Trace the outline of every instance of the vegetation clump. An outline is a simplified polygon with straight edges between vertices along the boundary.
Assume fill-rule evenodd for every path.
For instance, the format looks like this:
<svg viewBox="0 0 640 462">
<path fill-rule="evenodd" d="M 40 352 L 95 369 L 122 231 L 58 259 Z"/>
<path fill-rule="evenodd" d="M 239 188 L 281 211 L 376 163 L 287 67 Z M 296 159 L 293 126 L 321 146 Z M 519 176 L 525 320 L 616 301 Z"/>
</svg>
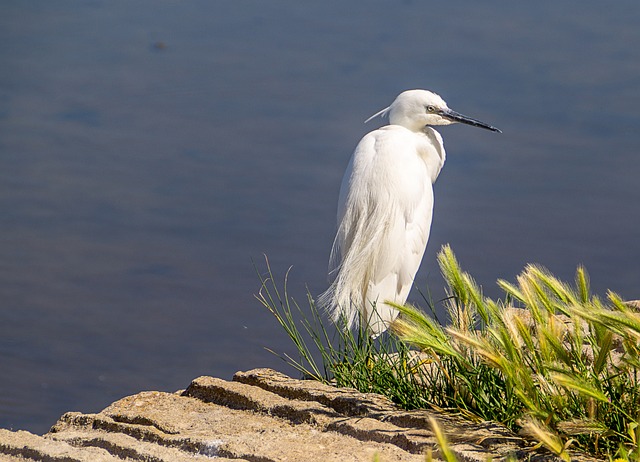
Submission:
<svg viewBox="0 0 640 462">
<path fill-rule="evenodd" d="M 349 331 L 340 325 L 327 328 L 309 295 L 310 318 L 285 292 L 281 295 L 271 278 L 262 280 L 263 286 L 258 298 L 276 317 L 296 346 L 300 358 L 284 357 L 287 361 L 307 376 L 322 381 L 383 394 L 406 409 L 432 408 L 459 411 L 470 418 L 497 421 L 536 440 L 567 460 L 569 446 L 595 455 L 624 460 L 640 460 L 640 315 L 639 310 L 610 291 L 604 300 L 591 294 L 586 269 L 578 267 L 574 286 L 561 281 L 540 266 L 528 265 L 514 283 L 497 281 L 505 294 L 503 301 L 486 298 L 472 277 L 461 269 L 451 249 L 446 245 L 437 257 L 450 295 L 444 301 L 451 323 L 443 326 L 433 313 L 429 315 L 412 306 L 395 306 L 403 314 L 392 326 L 392 333 L 373 340 L 363 331 Z M 303 327 L 299 329 L 294 314 L 294 309 Z"/>
</svg>

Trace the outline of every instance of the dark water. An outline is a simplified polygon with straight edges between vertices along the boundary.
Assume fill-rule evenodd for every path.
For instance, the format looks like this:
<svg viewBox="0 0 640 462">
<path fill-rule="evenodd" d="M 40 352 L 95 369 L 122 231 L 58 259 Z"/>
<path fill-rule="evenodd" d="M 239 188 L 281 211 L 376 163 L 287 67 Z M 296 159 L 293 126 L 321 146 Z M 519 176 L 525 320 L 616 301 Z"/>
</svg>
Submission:
<svg viewBox="0 0 640 462">
<path fill-rule="evenodd" d="M 252 296 L 259 289 L 251 258 L 264 270 L 263 254 L 267 254 L 278 277 L 292 264 L 291 294 L 303 301 L 305 284 L 316 294 L 323 290 L 340 180 L 353 147 L 368 129 L 362 121 L 407 88 L 429 88 L 441 94 L 454 109 L 502 128 L 502 136 L 464 126 L 443 127 L 449 158 L 436 186 L 436 206 L 432 236 L 417 282 L 439 298 L 443 293 L 434 254 L 447 241 L 489 295 L 498 296 L 495 278 L 513 279 L 526 262 L 539 262 L 569 280 L 579 262 L 588 266 L 596 293 L 610 288 L 629 298 L 640 298 L 640 186 L 640 4 L 635 0 L 612 2 L 488 2 L 374 1 L 370 2 L 210 1 L 172 1 L 1 2 L 0 14 L 0 426 L 44 432 L 64 410 L 96 412 L 117 398 L 145 389 L 176 390 L 203 373 L 229 378 L 236 370 L 269 365 L 288 370 L 262 347 L 291 351 L 281 331 Z"/>
</svg>

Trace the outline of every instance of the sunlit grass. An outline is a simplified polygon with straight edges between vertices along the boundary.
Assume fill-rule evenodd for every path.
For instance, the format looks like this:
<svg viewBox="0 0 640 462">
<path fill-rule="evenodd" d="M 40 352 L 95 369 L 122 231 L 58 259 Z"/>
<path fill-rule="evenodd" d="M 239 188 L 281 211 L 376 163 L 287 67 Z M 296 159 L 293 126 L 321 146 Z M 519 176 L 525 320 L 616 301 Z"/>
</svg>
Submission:
<svg viewBox="0 0 640 462">
<path fill-rule="evenodd" d="M 288 296 L 286 289 L 279 291 L 269 270 L 266 277 L 261 278 L 262 286 L 258 298 L 274 315 L 296 346 L 299 358 L 283 357 L 305 376 L 340 386 L 351 386 L 361 391 L 382 393 L 404 408 L 430 408 L 455 410 L 473 419 L 498 421 L 545 446 L 568 461 L 568 449 L 577 449 L 622 460 L 640 460 L 638 445 L 640 438 L 640 313 L 615 294 L 609 292 L 604 300 L 590 294 L 587 272 L 579 266 L 574 285 L 560 281 L 543 268 L 529 264 L 514 283 L 497 281 L 506 294 L 503 300 L 488 299 L 470 275 L 462 271 L 451 249 L 446 245 L 437 257 L 450 295 L 444 302 L 451 320 L 451 325 L 443 326 L 435 318 L 411 306 L 397 306 L 403 315 L 392 325 L 392 335 L 387 334 L 373 341 L 363 330 L 349 331 L 342 323 L 327 327 L 323 316 L 316 308 L 312 297 L 308 295 L 309 315 Z"/>
<path fill-rule="evenodd" d="M 625 454 L 638 458 L 638 420 L 640 416 L 639 359 L 640 315 L 613 293 L 609 293 L 605 302 L 590 294 L 588 277 L 583 267 L 578 268 L 574 287 L 560 281 L 544 269 L 533 265 L 527 266 L 515 284 L 499 281 L 507 302 L 486 298 L 471 276 L 462 271 L 450 248 L 444 247 L 438 258 L 451 296 L 446 302 L 452 321 L 450 326 L 442 327 L 429 316 L 410 306 L 397 307 L 404 315 L 394 325 L 394 331 L 405 341 L 417 347 L 427 355 L 449 365 L 450 384 L 443 386 L 439 397 L 440 405 L 461 407 L 485 419 L 496 420 L 535 438 L 557 454 L 566 457 L 566 451 L 570 445 L 596 454 Z"/>
</svg>

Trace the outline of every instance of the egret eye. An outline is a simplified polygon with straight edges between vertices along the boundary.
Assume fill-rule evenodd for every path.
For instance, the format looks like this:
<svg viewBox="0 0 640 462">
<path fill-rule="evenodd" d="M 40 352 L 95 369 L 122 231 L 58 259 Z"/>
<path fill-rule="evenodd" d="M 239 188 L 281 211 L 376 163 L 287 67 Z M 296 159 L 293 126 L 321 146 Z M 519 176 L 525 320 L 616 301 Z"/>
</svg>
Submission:
<svg viewBox="0 0 640 462">
<path fill-rule="evenodd" d="M 435 113 L 436 112 L 436 108 L 435 107 L 430 105 L 426 107 L 427 112 L 431 113 Z"/>
</svg>

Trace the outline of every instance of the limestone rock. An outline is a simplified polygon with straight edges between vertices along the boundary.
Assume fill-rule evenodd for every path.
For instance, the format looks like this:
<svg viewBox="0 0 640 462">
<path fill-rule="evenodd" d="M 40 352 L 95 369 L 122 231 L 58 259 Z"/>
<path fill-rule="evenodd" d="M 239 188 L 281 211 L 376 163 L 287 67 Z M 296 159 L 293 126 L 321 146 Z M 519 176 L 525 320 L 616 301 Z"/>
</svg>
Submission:
<svg viewBox="0 0 640 462">
<path fill-rule="evenodd" d="M 360 393 L 354 389 L 336 388 L 313 381 L 296 380 L 267 368 L 237 373 L 232 382 L 210 377 L 198 377 L 182 393 L 144 392 L 121 399 L 97 414 L 65 413 L 44 437 L 21 431 L 0 430 L 0 461 L 52 461 L 85 462 L 138 461 L 169 462 L 217 460 L 278 461 L 425 461 L 424 452 L 432 449 L 434 457 L 439 457 L 436 441 L 429 424 L 429 417 L 436 417 L 447 434 L 453 450 L 461 461 L 503 460 L 510 454 L 521 460 L 549 461 L 557 459 L 544 449 L 537 449 L 502 426 L 492 423 L 472 423 L 459 417 L 427 411 L 402 411 L 381 395 Z M 576 454 L 573 460 L 594 460 Z"/>
</svg>

